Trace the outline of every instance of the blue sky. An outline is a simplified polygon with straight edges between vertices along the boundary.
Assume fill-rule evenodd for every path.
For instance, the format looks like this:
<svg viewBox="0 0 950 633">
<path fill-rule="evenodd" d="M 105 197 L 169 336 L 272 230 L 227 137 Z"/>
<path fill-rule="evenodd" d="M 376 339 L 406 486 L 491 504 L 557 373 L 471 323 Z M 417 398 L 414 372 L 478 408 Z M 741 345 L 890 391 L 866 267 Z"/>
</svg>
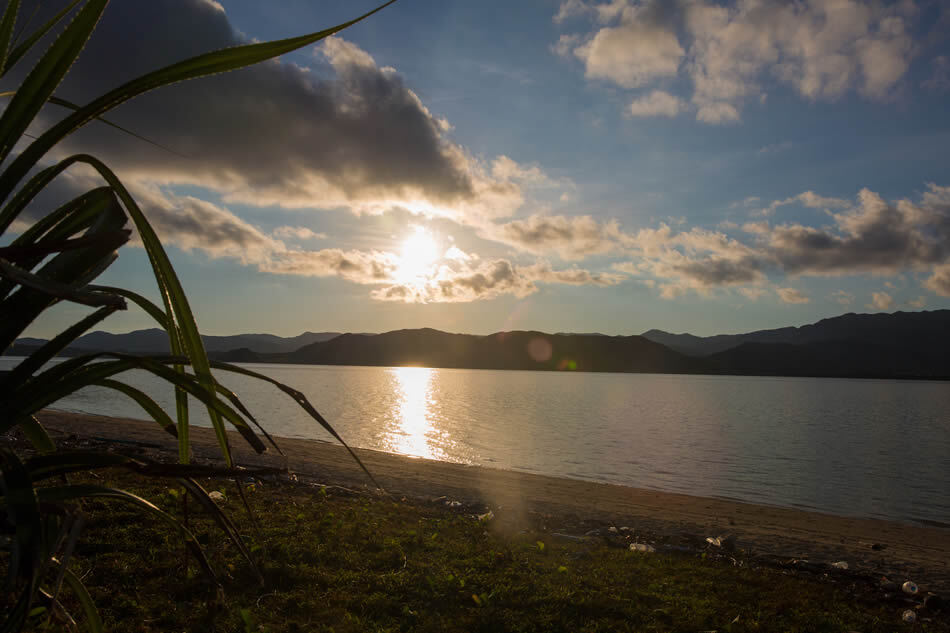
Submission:
<svg viewBox="0 0 950 633">
<path fill-rule="evenodd" d="M 189 157 L 184 159 L 91 126 L 60 151 L 93 151 L 119 170 L 163 235 L 205 332 L 216 334 L 258 331 L 289 335 L 306 330 L 381 331 L 414 326 L 477 333 L 516 329 L 634 334 L 651 328 L 709 334 L 802 324 L 845 312 L 950 308 L 950 29 L 950 12 L 938 2 L 757 2 L 522 1 L 402 0 L 334 39 L 248 71 L 177 86 L 122 107 L 113 118 Z M 75 100 L 89 99 L 122 78 L 200 51 L 246 40 L 287 37 L 338 23 L 374 6 L 372 2 L 162 0 L 147 6 L 114 2 L 62 91 Z M 141 249 L 128 248 L 103 281 L 152 292 L 149 269 Z M 66 306 L 37 323 L 31 333 L 47 337 L 82 312 Z M 121 331 L 151 326 L 146 316 L 130 311 L 110 320 L 108 330 Z M 64 189 L 89 186 L 89 175 L 77 171 L 62 182 Z"/>
</svg>

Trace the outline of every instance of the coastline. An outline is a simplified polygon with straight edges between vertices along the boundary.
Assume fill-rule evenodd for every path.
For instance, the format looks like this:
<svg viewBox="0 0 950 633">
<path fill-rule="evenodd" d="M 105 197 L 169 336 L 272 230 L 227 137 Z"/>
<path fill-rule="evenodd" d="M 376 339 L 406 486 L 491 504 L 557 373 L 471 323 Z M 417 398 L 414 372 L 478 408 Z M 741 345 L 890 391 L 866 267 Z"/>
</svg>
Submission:
<svg viewBox="0 0 950 633">
<path fill-rule="evenodd" d="M 776 557 L 802 559 L 817 562 L 847 561 L 851 568 L 870 574 L 900 576 L 941 591 L 950 591 L 950 529 L 870 519 L 844 517 L 809 511 L 627 487 L 616 485 L 428 460 L 363 449 L 354 450 L 380 483 L 390 494 L 425 502 L 442 496 L 469 505 L 487 506 L 513 523 L 541 522 L 552 530 L 576 534 L 579 525 L 599 524 L 634 527 L 637 531 L 668 539 L 688 535 L 694 539 L 733 533 L 740 548 Z M 236 461 L 243 465 L 285 466 L 306 480 L 352 488 L 369 488 L 369 480 L 341 446 L 316 440 L 275 438 L 285 455 L 254 453 L 236 433 L 231 433 Z M 46 410 L 37 416 L 56 439 L 67 438 L 113 442 L 120 453 L 124 448 L 155 458 L 175 459 L 176 441 L 152 422 Z M 191 439 L 196 459 L 215 460 L 218 454 L 217 441 L 211 429 L 191 427 Z"/>
</svg>

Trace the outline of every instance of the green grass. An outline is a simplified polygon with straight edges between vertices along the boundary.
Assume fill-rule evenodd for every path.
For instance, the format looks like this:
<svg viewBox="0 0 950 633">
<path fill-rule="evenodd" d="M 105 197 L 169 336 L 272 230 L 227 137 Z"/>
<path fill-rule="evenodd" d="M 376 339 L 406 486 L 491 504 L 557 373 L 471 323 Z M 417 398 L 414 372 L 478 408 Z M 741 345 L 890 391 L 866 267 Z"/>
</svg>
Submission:
<svg viewBox="0 0 950 633">
<path fill-rule="evenodd" d="M 754 569 L 683 553 L 641 554 L 597 544 L 565 543 L 543 532 L 512 530 L 501 533 L 494 525 L 441 507 L 358 496 L 342 496 L 303 484 L 264 484 L 248 495 L 259 524 L 259 533 L 248 519 L 233 486 L 209 482 L 210 489 L 222 489 L 228 496 L 223 504 L 253 547 L 267 584 L 261 586 L 232 544 L 201 515 L 192 515 L 192 525 L 224 583 L 225 595 L 214 616 L 215 629 L 221 631 L 753 631 L 950 631 L 947 621 L 918 622 L 915 628 L 900 622 L 901 605 L 877 603 L 844 584 L 792 575 L 771 569 Z M 78 547 L 73 570 L 83 578 L 109 631 L 208 631 L 213 593 L 194 565 L 185 572 L 183 548 L 173 528 L 118 504 L 91 500 L 84 505 L 89 525 Z M 180 508 L 170 484 L 110 473 L 98 481 L 144 494 L 166 508 Z"/>
</svg>

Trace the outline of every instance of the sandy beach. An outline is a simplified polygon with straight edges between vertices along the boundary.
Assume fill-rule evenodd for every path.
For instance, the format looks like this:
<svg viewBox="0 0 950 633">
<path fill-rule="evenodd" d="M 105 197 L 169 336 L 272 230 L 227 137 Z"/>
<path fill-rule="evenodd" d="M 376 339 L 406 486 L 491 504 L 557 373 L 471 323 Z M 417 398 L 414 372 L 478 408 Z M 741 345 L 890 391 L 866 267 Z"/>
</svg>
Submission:
<svg viewBox="0 0 950 633">
<path fill-rule="evenodd" d="M 358 455 L 390 495 L 428 501 L 441 496 L 468 504 L 481 503 L 512 520 L 543 520 L 550 529 L 567 532 L 589 522 L 613 523 L 656 535 L 701 537 L 733 533 L 740 548 L 765 554 L 821 562 L 846 561 L 852 569 L 899 579 L 911 578 L 921 585 L 943 592 L 950 590 L 950 529 L 848 517 L 605 484 L 412 458 L 357 448 Z M 369 488 L 369 480 L 341 446 L 313 440 L 276 438 L 285 455 L 254 453 L 236 433 L 231 441 L 238 464 L 285 466 L 305 479 L 349 487 Z M 153 423 L 53 411 L 44 411 L 39 418 L 55 437 L 115 441 L 118 448 L 174 459 L 176 442 Z M 197 458 L 214 459 L 219 453 L 212 429 L 192 428 L 193 451 Z"/>
</svg>

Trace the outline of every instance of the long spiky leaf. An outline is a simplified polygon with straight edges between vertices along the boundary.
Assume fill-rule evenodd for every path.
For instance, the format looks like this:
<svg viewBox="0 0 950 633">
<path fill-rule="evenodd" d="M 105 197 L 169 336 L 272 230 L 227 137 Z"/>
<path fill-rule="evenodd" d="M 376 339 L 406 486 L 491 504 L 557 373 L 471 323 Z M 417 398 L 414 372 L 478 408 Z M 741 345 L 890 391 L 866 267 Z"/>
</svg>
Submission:
<svg viewBox="0 0 950 633">
<path fill-rule="evenodd" d="M 109 0 L 88 0 L 74 18 L 40 59 L 34 68 L 21 83 L 18 89 L 0 118 L 0 162 L 6 159 L 17 142 L 69 70 L 96 26 Z"/>
<path fill-rule="evenodd" d="M 16 64 L 23 56 L 27 52 L 45 35 L 51 31 L 70 11 L 78 5 L 81 0 L 71 0 L 65 7 L 13 49 L 9 54 L 6 65 L 0 75 L 1 76 L 13 68 Z"/>
<path fill-rule="evenodd" d="M 12 43 L 14 28 L 21 3 L 20 0 L 8 0 L 7 6 L 0 21 L 0 75 L 1 77 L 6 66 L 10 50 Z"/>
</svg>

